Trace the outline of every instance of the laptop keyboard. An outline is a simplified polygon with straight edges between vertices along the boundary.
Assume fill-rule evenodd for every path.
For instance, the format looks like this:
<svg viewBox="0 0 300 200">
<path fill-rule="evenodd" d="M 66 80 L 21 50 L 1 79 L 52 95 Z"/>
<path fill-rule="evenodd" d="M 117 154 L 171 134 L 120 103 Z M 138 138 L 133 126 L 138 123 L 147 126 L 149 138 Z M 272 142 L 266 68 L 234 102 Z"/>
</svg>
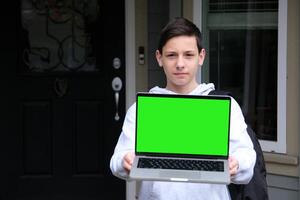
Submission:
<svg viewBox="0 0 300 200">
<path fill-rule="evenodd" d="M 151 158 L 140 158 L 138 164 L 138 168 L 155 168 L 166 169 L 187 170 L 193 170 L 212 171 L 224 171 L 224 162 L 220 161 L 199 160 L 187 160 L 171 159 Z"/>
</svg>

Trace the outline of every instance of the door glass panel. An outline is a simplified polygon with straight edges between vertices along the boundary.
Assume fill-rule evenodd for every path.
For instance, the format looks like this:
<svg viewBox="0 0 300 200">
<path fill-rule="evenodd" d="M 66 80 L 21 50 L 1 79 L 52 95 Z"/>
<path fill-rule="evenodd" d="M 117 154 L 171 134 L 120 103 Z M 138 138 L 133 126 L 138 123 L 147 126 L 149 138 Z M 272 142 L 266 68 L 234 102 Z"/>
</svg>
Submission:
<svg viewBox="0 0 300 200">
<path fill-rule="evenodd" d="M 231 92 L 240 105 L 247 121 L 255 130 L 259 139 L 277 141 L 277 70 L 278 16 L 278 1 L 265 1 L 257 0 L 247 1 L 225 0 L 211 0 L 204 6 L 206 13 L 204 18 L 207 19 L 204 25 L 204 36 L 207 40 L 205 42 L 207 47 L 209 68 L 206 79 L 214 83 L 217 89 Z"/>
<path fill-rule="evenodd" d="M 83 0 L 23 0 L 21 6 L 21 11 L 22 33 L 21 40 L 22 46 L 20 54 L 23 63 L 21 71 L 26 73 L 58 72 L 75 72 L 80 71 L 93 72 L 99 70 L 96 65 L 95 52 L 92 44 L 94 31 L 93 26 L 98 18 L 99 5 L 97 0 L 81 1 Z"/>
</svg>

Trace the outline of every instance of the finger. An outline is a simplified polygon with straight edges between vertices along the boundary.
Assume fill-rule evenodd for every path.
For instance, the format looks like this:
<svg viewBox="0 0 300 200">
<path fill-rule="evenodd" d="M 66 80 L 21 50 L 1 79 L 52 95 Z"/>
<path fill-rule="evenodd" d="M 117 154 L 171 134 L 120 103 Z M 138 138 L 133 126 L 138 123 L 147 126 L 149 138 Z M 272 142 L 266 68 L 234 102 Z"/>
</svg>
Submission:
<svg viewBox="0 0 300 200">
<path fill-rule="evenodd" d="M 129 156 L 125 156 L 124 158 L 124 162 L 130 164 L 132 163 L 131 158 Z"/>
<path fill-rule="evenodd" d="M 132 165 L 133 163 L 134 158 L 134 154 L 130 153 L 129 153 L 125 156 L 124 160 L 125 158 L 125 161 Z"/>
<path fill-rule="evenodd" d="M 237 163 L 233 161 L 233 163 L 232 161 L 229 165 L 229 169 L 233 169 L 237 168 Z"/>
<path fill-rule="evenodd" d="M 229 159 L 229 166 L 230 174 L 231 176 L 236 175 L 239 167 L 238 161 L 235 159 L 231 157 Z"/>
<path fill-rule="evenodd" d="M 237 174 L 237 168 L 236 167 L 231 169 L 230 170 L 230 175 L 233 176 Z"/>
<path fill-rule="evenodd" d="M 131 170 L 135 154 L 134 156 L 134 153 L 130 153 L 132 152 L 128 153 L 124 156 L 123 164 L 123 168 L 127 171 L 128 174 L 130 170 Z"/>
<path fill-rule="evenodd" d="M 133 165 L 127 162 L 124 162 L 123 165 L 124 169 L 128 172 L 130 172 L 132 166 Z"/>
</svg>

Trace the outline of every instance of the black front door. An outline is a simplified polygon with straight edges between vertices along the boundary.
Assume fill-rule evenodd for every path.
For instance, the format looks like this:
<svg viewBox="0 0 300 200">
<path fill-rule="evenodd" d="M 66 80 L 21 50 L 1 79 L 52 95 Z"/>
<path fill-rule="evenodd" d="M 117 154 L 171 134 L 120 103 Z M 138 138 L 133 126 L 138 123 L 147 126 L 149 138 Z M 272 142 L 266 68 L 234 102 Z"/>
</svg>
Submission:
<svg viewBox="0 0 300 200">
<path fill-rule="evenodd" d="M 4 177 L 1 182 L 5 185 L 1 191 L 1 199 L 28 199 L 32 200 L 63 199 L 78 199 L 82 200 L 97 199 L 125 199 L 125 183 L 113 177 L 109 169 L 109 161 L 121 129 L 125 109 L 125 46 L 124 38 L 125 34 L 124 1 L 101 0 L 23 0 L 16 3 L 7 3 L 12 10 L 17 10 L 6 15 L 3 26 L 5 30 L 1 33 L 3 41 L 1 60 L 2 60 L 2 74 L 4 82 L 0 89 L 5 93 L 5 97 L 2 101 L 3 110 L 1 115 L 6 118 L 2 131 L 5 163 L 1 172 Z"/>
</svg>

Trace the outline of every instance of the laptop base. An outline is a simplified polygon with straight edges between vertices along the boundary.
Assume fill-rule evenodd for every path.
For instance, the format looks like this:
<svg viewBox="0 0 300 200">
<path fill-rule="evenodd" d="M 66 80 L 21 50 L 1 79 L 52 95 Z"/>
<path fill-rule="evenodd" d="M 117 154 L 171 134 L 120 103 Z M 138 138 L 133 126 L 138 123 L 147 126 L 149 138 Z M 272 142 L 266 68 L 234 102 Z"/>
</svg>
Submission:
<svg viewBox="0 0 300 200">
<path fill-rule="evenodd" d="M 224 174 L 224 171 L 220 172 L 212 171 L 207 171 L 185 170 L 163 169 L 156 170 L 158 169 L 141 168 L 137 168 L 137 165 L 139 157 L 136 156 L 133 165 L 131 172 L 130 170 L 129 178 L 132 180 L 156 181 L 160 181 L 183 182 L 205 183 L 216 184 L 230 184 L 230 180 L 229 171 L 226 167 Z M 225 166 L 228 166 L 228 161 L 223 161 L 225 162 Z"/>
</svg>

